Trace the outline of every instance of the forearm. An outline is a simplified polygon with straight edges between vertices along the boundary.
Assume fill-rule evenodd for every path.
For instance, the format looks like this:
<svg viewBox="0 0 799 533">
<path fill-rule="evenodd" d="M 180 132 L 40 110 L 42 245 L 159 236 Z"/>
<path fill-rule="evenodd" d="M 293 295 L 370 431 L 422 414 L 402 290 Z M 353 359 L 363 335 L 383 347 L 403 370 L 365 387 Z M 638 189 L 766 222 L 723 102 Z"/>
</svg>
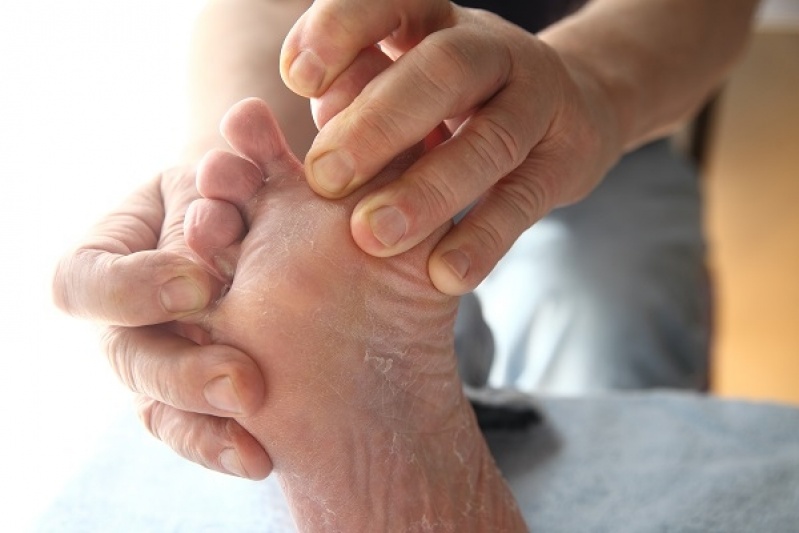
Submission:
<svg viewBox="0 0 799 533">
<path fill-rule="evenodd" d="M 556 49 L 569 67 L 594 80 L 613 112 L 622 147 L 630 149 L 668 132 L 697 109 L 720 83 L 744 48 L 758 0 L 593 0 L 582 10 L 541 33 L 541 38 Z"/>
<path fill-rule="evenodd" d="M 269 102 L 292 149 L 300 155 L 305 153 L 316 131 L 311 116 L 308 100 L 294 94 L 284 86 L 279 73 L 279 53 L 285 35 L 297 19 L 311 4 L 311 0 L 210 0 L 197 19 L 190 47 L 188 71 L 188 138 L 184 154 L 186 160 L 195 161 L 211 148 L 227 148 L 219 132 L 220 120 L 232 105 L 246 97 L 257 96 Z"/>
</svg>

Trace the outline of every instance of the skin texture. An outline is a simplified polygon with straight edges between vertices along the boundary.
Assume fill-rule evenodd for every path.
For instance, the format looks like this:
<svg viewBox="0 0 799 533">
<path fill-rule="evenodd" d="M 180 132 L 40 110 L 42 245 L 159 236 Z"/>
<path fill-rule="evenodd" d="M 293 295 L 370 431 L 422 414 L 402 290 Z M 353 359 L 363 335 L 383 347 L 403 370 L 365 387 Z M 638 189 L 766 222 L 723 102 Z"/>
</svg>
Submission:
<svg viewBox="0 0 799 533">
<path fill-rule="evenodd" d="M 356 190 L 397 153 L 420 140 L 443 120 L 447 122 L 453 137 L 415 163 L 401 178 L 363 198 L 352 218 L 352 234 L 360 247 L 374 256 L 390 256 L 413 247 L 442 223 L 473 203 L 477 203 L 437 246 L 429 262 L 430 277 L 441 291 L 458 295 L 474 288 L 504 255 L 519 235 L 553 208 L 578 201 L 588 194 L 623 151 L 663 134 L 697 109 L 719 82 L 743 49 L 756 0 L 693 0 L 594 0 L 578 13 L 534 36 L 487 12 L 465 9 L 445 1 L 396 0 L 376 3 L 365 0 L 318 0 L 297 22 L 283 45 L 280 70 L 288 86 L 301 95 L 320 97 L 362 48 L 378 43 L 398 61 L 370 84 L 354 102 L 320 131 L 306 157 L 305 168 L 315 192 L 336 199 Z"/>
<path fill-rule="evenodd" d="M 443 118 L 454 136 L 404 171 L 397 180 L 369 190 L 349 219 L 356 243 L 373 256 L 394 255 L 422 240 L 463 206 L 477 200 L 479 209 L 450 230 L 432 252 L 427 268 L 436 287 L 454 295 L 478 284 L 522 230 L 554 206 L 585 195 L 620 152 L 661 133 L 696 107 L 729 68 L 743 46 L 755 0 L 651 0 L 594 0 L 586 9 L 534 37 L 488 14 L 464 10 L 439 0 L 316 0 L 211 0 L 197 22 L 189 65 L 189 137 L 179 165 L 156 176 L 89 232 L 89 236 L 62 259 L 53 281 L 54 301 L 68 313 L 106 325 L 102 342 L 112 366 L 124 384 L 138 394 L 137 408 L 148 429 L 182 456 L 215 470 L 262 479 L 272 467 L 262 447 L 231 417 L 248 415 L 262 407 L 267 389 L 256 364 L 237 348 L 211 344 L 191 325 L 228 282 L 240 252 L 235 245 L 244 229 L 239 213 L 228 205 L 204 219 L 202 209 L 185 223 L 207 229 L 190 233 L 189 245 L 205 260 L 198 263 L 183 237 L 184 217 L 190 203 L 199 197 L 194 182 L 197 161 L 207 150 L 227 147 L 217 128 L 221 117 L 232 104 L 251 95 L 268 100 L 293 150 L 303 156 L 316 133 L 305 99 L 292 94 L 278 78 L 279 71 L 296 93 L 317 96 L 316 119 L 322 130 L 305 162 L 310 185 L 321 195 L 339 197 L 320 188 L 312 169 L 315 158 L 338 147 L 357 155 L 358 179 L 343 194 L 352 192 L 398 154 L 427 135 L 428 147 L 442 142 L 437 126 Z M 377 43 L 399 61 L 368 85 L 353 103 L 345 83 L 361 49 Z M 394 206 L 407 218 L 405 236 L 394 246 L 381 247 L 371 234 L 368 214 L 382 205 Z M 310 86 L 291 73 L 299 51 L 310 50 L 323 64 L 324 74 Z M 169 298 L 164 291 L 175 279 L 189 282 Z M 296 22 L 281 52 L 283 38 Z M 390 227 L 391 216 L 379 225 Z"/>
<path fill-rule="evenodd" d="M 222 292 L 223 283 L 199 265 L 183 237 L 184 215 L 191 202 L 199 198 L 195 185 L 196 173 L 192 167 L 179 167 L 160 174 L 143 186 L 93 228 L 85 239 L 59 262 L 53 281 L 53 295 L 56 304 L 66 312 L 104 324 L 100 340 L 110 363 L 124 385 L 137 394 L 136 402 L 142 422 L 157 437 L 191 460 L 212 469 L 258 478 L 266 477 L 271 468 L 268 456 L 253 438 L 229 417 L 250 413 L 262 403 L 264 384 L 256 365 L 246 354 L 232 347 L 203 345 L 206 335 L 191 323 L 191 319 Z"/>
<path fill-rule="evenodd" d="M 218 297 L 228 279 L 199 262 L 184 240 L 184 216 L 190 203 L 199 197 L 195 184 L 197 162 L 210 149 L 228 147 L 219 132 L 219 123 L 230 106 L 246 97 L 257 95 L 269 101 L 290 145 L 298 153 L 305 153 L 316 131 L 306 99 L 296 96 L 283 85 L 278 74 L 279 50 L 285 35 L 311 1 L 210 0 L 196 22 L 188 65 L 188 140 L 176 166 L 156 175 L 101 221 L 60 261 L 53 280 L 54 303 L 71 315 L 102 324 L 103 349 L 122 383 L 136 393 L 136 407 L 148 430 L 182 456 L 213 470 L 258 479 L 265 477 L 272 467 L 262 447 L 231 417 L 251 413 L 263 403 L 264 381 L 255 364 L 246 354 L 227 346 L 204 346 L 196 343 L 197 329 L 175 322 L 190 320 Z M 206 250 L 229 240 L 230 227 L 219 224 L 200 234 L 191 244 Z M 171 307 L 161 295 L 172 279 L 189 281 L 188 289 L 173 299 L 184 304 L 182 308 Z"/>
<path fill-rule="evenodd" d="M 229 291 L 201 321 L 212 342 L 233 346 L 252 355 L 268 382 L 264 407 L 239 421 L 268 450 L 300 531 L 375 531 L 472 530 L 525 531 L 523 520 L 488 451 L 458 377 L 453 337 L 457 299 L 439 292 L 427 278 L 427 256 L 448 226 L 442 227 L 414 249 L 385 260 L 364 254 L 353 242 L 346 225 L 358 196 L 330 202 L 309 189 L 299 161 L 291 154 L 264 102 L 251 98 L 233 107 L 223 123 L 222 132 L 242 160 L 217 151 L 206 156 L 198 172 L 198 188 L 206 198 L 193 206 L 195 214 L 235 205 L 249 231 L 237 247 L 238 265 Z M 374 185 L 391 181 L 419 155 L 417 150 L 405 154 L 382 170 Z"/>
</svg>

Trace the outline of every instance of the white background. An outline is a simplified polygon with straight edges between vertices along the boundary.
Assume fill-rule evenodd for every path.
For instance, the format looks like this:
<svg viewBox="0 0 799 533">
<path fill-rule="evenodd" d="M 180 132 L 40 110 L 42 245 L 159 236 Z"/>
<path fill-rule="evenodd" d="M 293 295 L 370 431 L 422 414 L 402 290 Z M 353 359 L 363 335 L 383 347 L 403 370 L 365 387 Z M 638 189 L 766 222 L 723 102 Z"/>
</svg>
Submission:
<svg viewBox="0 0 799 533">
<path fill-rule="evenodd" d="M 99 350 L 92 327 L 58 313 L 50 303 L 50 276 L 58 257 L 80 238 L 90 225 L 137 186 L 173 160 L 183 138 L 182 125 L 183 61 L 189 28 L 200 0 L 42 0 L 4 2 L 0 12 L 0 367 L 0 509 L 0 531 L 22 531 L 92 452 L 108 424 L 123 409 L 130 409 L 129 397 L 116 380 Z M 799 18 L 796 0 L 776 1 L 792 12 L 795 23 Z"/>
<path fill-rule="evenodd" d="M 50 302 L 50 277 L 57 259 L 103 214 L 162 167 L 171 165 L 182 140 L 183 60 L 191 21 L 202 2 L 185 0 L 41 1 L 4 2 L 0 10 L 0 424 L 0 531 L 11 532 L 26 530 L 26 523 L 51 499 L 92 451 L 107 425 L 121 409 L 130 409 L 129 396 L 118 383 L 98 347 L 94 328 L 57 312 Z"/>
</svg>

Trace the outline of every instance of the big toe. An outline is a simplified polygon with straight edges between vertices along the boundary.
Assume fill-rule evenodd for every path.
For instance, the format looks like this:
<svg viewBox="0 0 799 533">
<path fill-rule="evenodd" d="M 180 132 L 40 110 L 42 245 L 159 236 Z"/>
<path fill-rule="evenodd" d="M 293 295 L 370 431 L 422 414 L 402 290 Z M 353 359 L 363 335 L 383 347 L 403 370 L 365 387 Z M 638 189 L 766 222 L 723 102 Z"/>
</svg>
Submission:
<svg viewBox="0 0 799 533">
<path fill-rule="evenodd" d="M 300 164 L 289 148 L 278 124 L 265 102 L 256 98 L 248 98 L 237 103 L 230 109 L 222 120 L 221 129 L 223 135 L 231 147 L 243 157 L 252 162 L 260 170 L 262 178 L 267 179 L 272 176 L 292 171 L 296 173 L 297 168 L 301 168 Z"/>
</svg>

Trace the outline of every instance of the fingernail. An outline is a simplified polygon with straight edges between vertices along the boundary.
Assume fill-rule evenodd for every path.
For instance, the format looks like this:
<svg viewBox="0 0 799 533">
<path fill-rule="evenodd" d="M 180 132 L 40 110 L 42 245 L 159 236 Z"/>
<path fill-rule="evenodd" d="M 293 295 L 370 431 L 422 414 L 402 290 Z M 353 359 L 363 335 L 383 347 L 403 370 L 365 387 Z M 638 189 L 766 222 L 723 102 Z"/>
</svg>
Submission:
<svg viewBox="0 0 799 533">
<path fill-rule="evenodd" d="M 242 407 L 232 381 L 229 376 L 222 376 L 212 380 L 205 385 L 204 392 L 204 396 L 207 402 L 214 408 L 234 414 L 240 414 L 242 411 Z"/>
<path fill-rule="evenodd" d="M 370 226 L 373 234 L 384 246 L 391 247 L 397 244 L 404 236 L 407 230 L 407 224 L 404 215 L 396 208 L 392 206 L 383 206 L 372 212 L 368 217 Z"/>
<path fill-rule="evenodd" d="M 355 169 L 354 161 L 350 155 L 340 150 L 327 152 L 313 162 L 312 167 L 313 178 L 321 188 L 331 193 L 338 193 L 344 190 L 354 177 Z"/>
<path fill-rule="evenodd" d="M 196 284 L 187 277 L 177 277 L 167 282 L 161 287 L 160 296 L 162 305 L 168 312 L 175 313 L 183 313 L 201 309 L 206 303 L 206 299 L 204 294 Z"/>
<path fill-rule="evenodd" d="M 466 276 L 470 267 L 470 260 L 467 255 L 457 249 L 453 249 L 443 254 L 441 258 L 446 263 L 459 279 L 463 280 Z"/>
<path fill-rule="evenodd" d="M 304 50 L 299 53 L 290 66 L 288 74 L 294 89 L 305 96 L 310 96 L 315 95 L 322 85 L 326 74 L 326 70 L 324 64 L 318 56 L 309 50 Z"/>
<path fill-rule="evenodd" d="M 219 461 L 221 465 L 227 472 L 240 477 L 245 478 L 249 477 L 245 469 L 244 469 L 239 456 L 235 450 L 231 448 L 226 448 L 219 454 Z"/>
</svg>

